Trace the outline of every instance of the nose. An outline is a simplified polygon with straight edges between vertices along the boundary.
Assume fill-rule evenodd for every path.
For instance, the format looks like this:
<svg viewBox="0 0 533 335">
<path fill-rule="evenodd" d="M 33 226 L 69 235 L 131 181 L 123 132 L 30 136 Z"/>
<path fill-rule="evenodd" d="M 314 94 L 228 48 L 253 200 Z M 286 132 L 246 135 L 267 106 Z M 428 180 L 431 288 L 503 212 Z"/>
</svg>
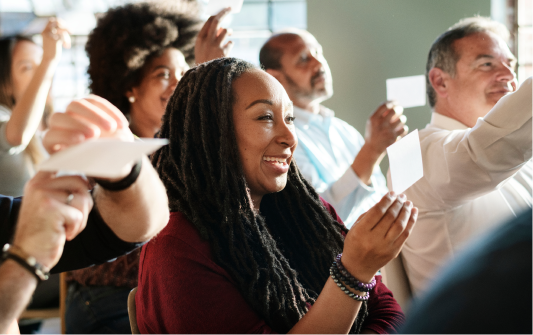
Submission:
<svg viewBox="0 0 533 335">
<path fill-rule="evenodd" d="M 296 135 L 294 126 L 292 124 L 288 124 L 284 122 L 281 122 L 278 128 L 277 141 L 277 142 L 283 146 L 290 148 L 295 148 L 298 142 L 297 136 Z"/>
<path fill-rule="evenodd" d="M 515 81 L 516 77 L 516 73 L 514 71 L 513 67 L 508 64 L 504 62 L 502 62 L 499 70 L 497 80 L 503 82 L 508 82 Z"/>
</svg>

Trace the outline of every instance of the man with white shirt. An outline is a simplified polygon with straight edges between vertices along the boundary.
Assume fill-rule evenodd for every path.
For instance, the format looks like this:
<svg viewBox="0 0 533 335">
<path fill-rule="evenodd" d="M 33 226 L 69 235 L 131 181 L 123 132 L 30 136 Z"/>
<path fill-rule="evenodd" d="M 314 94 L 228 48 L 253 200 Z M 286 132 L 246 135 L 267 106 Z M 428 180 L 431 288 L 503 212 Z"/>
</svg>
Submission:
<svg viewBox="0 0 533 335">
<path fill-rule="evenodd" d="M 375 204 L 387 191 L 385 179 L 379 168 L 379 164 L 383 158 L 387 147 L 408 131 L 405 125 L 405 116 L 401 115 L 401 109 L 389 102 L 383 104 L 372 114 L 367 123 L 364 139 L 355 128 L 334 116 L 334 112 L 319 104 L 333 95 L 331 72 L 323 55 L 321 46 L 310 32 L 297 29 L 291 29 L 274 35 L 262 46 L 260 53 L 260 62 L 266 71 L 273 76 L 283 85 L 294 105 L 295 126 L 298 139 L 298 146 L 294 153 L 294 157 L 304 177 L 310 182 L 320 195 L 334 207 L 346 225 L 350 227 L 359 216 Z"/>
<path fill-rule="evenodd" d="M 505 95 L 516 90 L 514 67 L 516 60 L 505 42 L 508 32 L 504 26 L 487 18 L 475 17 L 461 20 L 436 39 L 430 50 L 426 70 L 428 97 L 433 110 L 431 123 L 419 133 L 424 167 L 424 177 L 404 193 L 419 209 L 418 222 L 402 251 L 403 263 L 413 292 L 416 296 L 425 289 L 440 267 L 456 255 L 474 237 L 483 233 L 532 206 L 531 122 L 532 113 L 530 77 L 515 94 Z"/>
</svg>

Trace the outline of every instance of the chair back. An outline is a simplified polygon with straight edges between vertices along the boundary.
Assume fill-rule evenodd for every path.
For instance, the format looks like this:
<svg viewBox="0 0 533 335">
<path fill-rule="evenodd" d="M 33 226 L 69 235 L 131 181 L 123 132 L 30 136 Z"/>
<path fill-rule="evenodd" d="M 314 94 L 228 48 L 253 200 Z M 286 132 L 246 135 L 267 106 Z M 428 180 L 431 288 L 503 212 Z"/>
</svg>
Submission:
<svg viewBox="0 0 533 335">
<path fill-rule="evenodd" d="M 387 288 L 392 291 L 394 297 L 405 313 L 408 309 L 412 298 L 412 294 L 407 274 L 406 274 L 402 259 L 401 252 L 397 257 L 390 261 L 385 267 L 381 269 L 383 281 Z"/>
<path fill-rule="evenodd" d="M 128 312 L 132 334 L 140 334 L 140 332 L 137 326 L 136 313 L 135 296 L 137 291 L 137 287 L 135 287 L 135 288 L 131 290 L 128 296 L 127 306 L 128 308 Z"/>
</svg>

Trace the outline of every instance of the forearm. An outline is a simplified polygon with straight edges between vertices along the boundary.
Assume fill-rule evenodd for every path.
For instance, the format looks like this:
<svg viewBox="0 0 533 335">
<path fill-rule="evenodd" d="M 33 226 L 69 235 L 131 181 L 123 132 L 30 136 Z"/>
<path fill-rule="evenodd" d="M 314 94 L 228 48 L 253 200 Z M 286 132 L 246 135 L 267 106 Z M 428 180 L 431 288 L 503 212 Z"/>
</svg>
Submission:
<svg viewBox="0 0 533 335">
<path fill-rule="evenodd" d="M 16 103 L 13 109 L 11 117 L 6 126 L 6 136 L 9 143 L 15 146 L 28 143 L 34 135 L 38 128 L 42 118 L 47 97 L 51 86 L 54 73 L 57 66 L 58 60 L 43 60 L 36 70 L 34 75 L 31 80 L 29 85 L 21 97 Z"/>
<path fill-rule="evenodd" d="M 150 162 L 147 157 L 143 157 L 142 169 L 136 182 L 124 191 L 109 191 L 97 185 L 94 192 L 95 203 L 98 210 L 103 219 L 118 237 L 127 242 L 140 242 L 149 240 L 165 227 L 169 219 L 168 201 L 165 189 L 156 172 L 152 167 Z"/>
<path fill-rule="evenodd" d="M 309 311 L 289 332 L 294 334 L 299 333 L 345 334 L 348 333 L 358 313 L 362 303 L 353 299 L 344 293 L 335 283 L 330 276 L 327 281 L 317 300 Z"/>
<path fill-rule="evenodd" d="M 17 319 L 27 306 L 37 285 L 37 278 L 28 271 L 15 262 L 9 259 L 0 265 L 0 334 L 5 334 L 12 325 L 13 321 Z"/>
<path fill-rule="evenodd" d="M 353 170 L 357 175 L 361 181 L 367 185 L 370 185 L 371 181 L 371 177 L 376 165 L 379 165 L 385 154 L 385 152 L 379 153 L 371 149 L 369 145 L 365 143 L 355 158 L 351 166 Z"/>
</svg>

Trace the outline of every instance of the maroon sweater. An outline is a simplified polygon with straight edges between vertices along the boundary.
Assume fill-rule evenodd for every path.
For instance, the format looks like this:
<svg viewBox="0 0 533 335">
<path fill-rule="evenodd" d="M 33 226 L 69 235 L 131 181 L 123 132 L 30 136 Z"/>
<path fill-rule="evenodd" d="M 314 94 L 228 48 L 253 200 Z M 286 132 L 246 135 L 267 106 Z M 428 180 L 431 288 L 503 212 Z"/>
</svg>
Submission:
<svg viewBox="0 0 533 335">
<path fill-rule="evenodd" d="M 143 333 L 271 333 L 274 331 L 250 307 L 239 292 L 235 282 L 227 272 L 215 262 L 208 242 L 201 239 L 197 231 L 181 212 L 173 212 L 165 229 L 155 238 L 144 246 L 141 253 L 139 268 L 139 284 L 136 296 L 136 313 L 139 330 Z M 381 276 L 377 276 L 378 283 L 371 293 L 368 304 L 369 314 L 363 325 L 363 329 L 368 329 L 380 333 L 396 331 L 404 321 L 404 314 L 391 293 L 381 281 Z M 335 219 L 342 223 L 332 206 L 323 200 L 326 207 Z"/>
</svg>

